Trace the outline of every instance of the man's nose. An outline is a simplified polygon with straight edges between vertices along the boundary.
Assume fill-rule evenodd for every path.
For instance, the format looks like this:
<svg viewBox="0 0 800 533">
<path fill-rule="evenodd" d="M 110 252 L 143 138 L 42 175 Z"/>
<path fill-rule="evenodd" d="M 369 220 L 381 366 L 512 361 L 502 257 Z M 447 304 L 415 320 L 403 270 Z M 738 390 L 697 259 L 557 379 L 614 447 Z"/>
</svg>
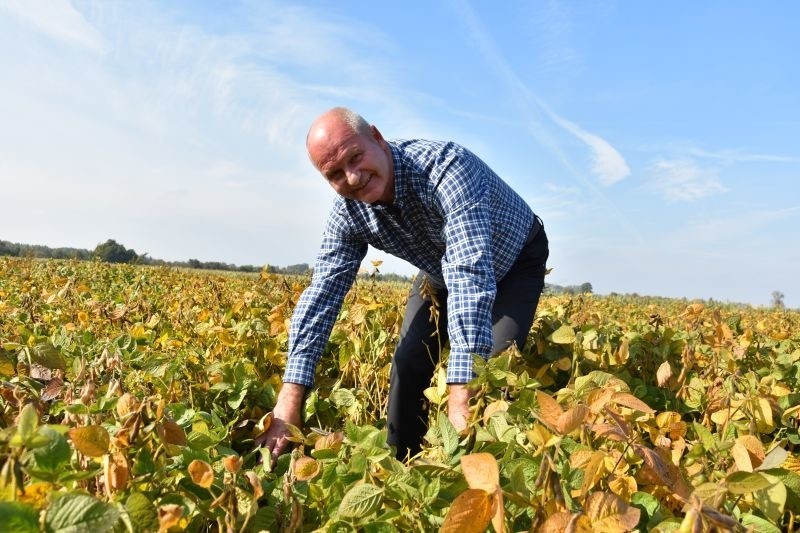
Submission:
<svg viewBox="0 0 800 533">
<path fill-rule="evenodd" d="M 346 171 L 346 175 L 349 186 L 356 186 L 360 184 L 360 172 L 355 168 L 348 168 Z"/>
</svg>

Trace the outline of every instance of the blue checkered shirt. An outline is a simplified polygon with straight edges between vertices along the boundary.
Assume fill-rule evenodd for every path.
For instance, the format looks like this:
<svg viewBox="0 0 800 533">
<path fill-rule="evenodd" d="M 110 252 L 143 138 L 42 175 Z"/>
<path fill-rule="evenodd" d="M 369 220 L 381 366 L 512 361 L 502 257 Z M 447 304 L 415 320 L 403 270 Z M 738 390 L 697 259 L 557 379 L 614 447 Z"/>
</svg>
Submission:
<svg viewBox="0 0 800 533">
<path fill-rule="evenodd" d="M 291 322 L 288 359 L 283 381 L 312 386 L 314 373 L 346 294 L 351 287 L 369 245 L 406 260 L 426 273 L 433 285 L 448 288 L 447 310 L 450 351 L 447 372 L 447 383 L 466 383 L 472 379 L 472 353 L 487 357 L 492 347 L 492 328 L 491 313 L 498 281 L 508 272 L 522 248 L 534 221 L 534 214 L 527 204 L 478 157 L 456 143 L 418 140 L 388 141 L 393 158 L 394 180 L 394 202 L 392 206 L 373 205 L 337 196 L 329 216 L 310 285 L 298 300 Z"/>
</svg>

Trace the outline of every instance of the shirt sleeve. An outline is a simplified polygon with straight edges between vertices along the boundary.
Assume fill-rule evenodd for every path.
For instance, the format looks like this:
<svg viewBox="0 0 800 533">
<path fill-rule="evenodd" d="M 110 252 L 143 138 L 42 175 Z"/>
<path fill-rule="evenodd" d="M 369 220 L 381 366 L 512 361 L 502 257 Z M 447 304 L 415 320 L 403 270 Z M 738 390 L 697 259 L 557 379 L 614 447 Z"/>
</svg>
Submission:
<svg viewBox="0 0 800 533">
<path fill-rule="evenodd" d="M 329 219 L 315 264 L 311 283 L 302 294 L 294 310 L 291 321 L 289 335 L 289 351 L 283 381 L 299 384 L 309 387 L 313 385 L 316 366 L 328 341 L 333 325 L 341 308 L 344 298 L 352 285 L 361 263 L 367 252 L 368 245 L 348 235 L 344 221 L 340 216 L 333 214 Z"/>
<path fill-rule="evenodd" d="M 436 197 L 442 211 L 444 222 L 445 255 L 442 259 L 442 272 L 448 292 L 448 331 L 451 347 L 447 371 L 447 383 L 466 383 L 474 377 L 472 356 L 476 354 L 487 358 L 492 349 L 492 334 L 491 313 L 496 293 L 496 286 L 492 257 L 492 234 L 487 177 L 470 153 L 460 153 L 449 161 L 437 188 Z"/>
</svg>

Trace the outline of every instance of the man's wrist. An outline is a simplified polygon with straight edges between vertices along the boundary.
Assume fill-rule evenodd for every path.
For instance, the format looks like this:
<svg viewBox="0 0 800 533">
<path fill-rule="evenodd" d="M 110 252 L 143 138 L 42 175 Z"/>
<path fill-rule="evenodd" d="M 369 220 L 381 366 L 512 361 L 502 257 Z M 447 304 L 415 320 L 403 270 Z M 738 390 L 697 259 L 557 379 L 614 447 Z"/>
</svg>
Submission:
<svg viewBox="0 0 800 533">
<path fill-rule="evenodd" d="M 288 382 L 284 382 L 279 394 L 273 413 L 277 417 L 285 420 L 288 422 L 295 424 L 300 422 L 300 415 L 305 395 L 306 388 L 304 385 Z"/>
</svg>

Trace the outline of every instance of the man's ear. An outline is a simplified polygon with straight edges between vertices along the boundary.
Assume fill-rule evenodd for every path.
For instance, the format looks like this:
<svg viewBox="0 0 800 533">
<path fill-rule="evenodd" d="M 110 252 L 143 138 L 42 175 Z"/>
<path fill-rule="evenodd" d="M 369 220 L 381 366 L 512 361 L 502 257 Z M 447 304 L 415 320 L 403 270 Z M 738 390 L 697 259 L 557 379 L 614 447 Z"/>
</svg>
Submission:
<svg viewBox="0 0 800 533">
<path fill-rule="evenodd" d="M 381 143 L 385 140 L 384 139 L 382 135 L 375 125 L 371 125 L 370 128 L 373 138 L 380 143 Z"/>
</svg>

